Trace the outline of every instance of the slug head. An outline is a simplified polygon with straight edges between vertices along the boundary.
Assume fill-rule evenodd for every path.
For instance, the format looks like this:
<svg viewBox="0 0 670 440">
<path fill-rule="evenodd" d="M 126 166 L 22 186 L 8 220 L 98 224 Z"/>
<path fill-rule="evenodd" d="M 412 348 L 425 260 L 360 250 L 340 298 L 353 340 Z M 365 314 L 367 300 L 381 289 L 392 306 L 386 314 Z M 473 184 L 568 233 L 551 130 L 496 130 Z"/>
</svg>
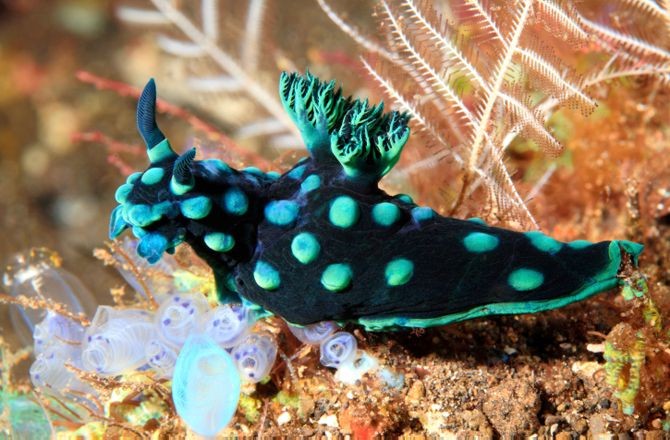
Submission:
<svg viewBox="0 0 670 440">
<path fill-rule="evenodd" d="M 119 204 L 110 215 L 110 238 L 115 238 L 128 228 L 140 239 L 137 253 L 152 263 L 157 262 L 165 251 L 173 252 L 176 246 L 185 241 L 189 242 L 198 253 L 208 259 L 210 264 L 231 268 L 241 259 L 248 258 L 255 245 L 256 203 L 269 179 L 262 174 L 245 171 L 238 172 L 219 160 L 195 161 L 196 151 L 192 149 L 180 155 L 174 152 L 168 141 L 158 127 L 155 120 L 156 87 L 151 79 L 139 99 L 137 113 L 137 127 L 146 144 L 150 164 L 148 170 L 130 175 L 125 183 L 116 191 L 116 199 Z"/>
</svg>

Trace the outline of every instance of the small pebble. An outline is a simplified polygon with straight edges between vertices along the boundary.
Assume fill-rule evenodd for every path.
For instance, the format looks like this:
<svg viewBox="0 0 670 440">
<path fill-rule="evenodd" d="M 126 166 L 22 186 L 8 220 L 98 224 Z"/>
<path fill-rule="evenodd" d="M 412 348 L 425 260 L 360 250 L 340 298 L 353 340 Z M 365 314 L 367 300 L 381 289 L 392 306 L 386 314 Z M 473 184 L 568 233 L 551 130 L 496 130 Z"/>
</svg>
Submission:
<svg viewBox="0 0 670 440">
<path fill-rule="evenodd" d="M 320 425 L 324 425 L 333 428 L 339 428 L 339 424 L 336 415 L 326 415 L 324 414 L 318 421 L 319 426 Z"/>
<path fill-rule="evenodd" d="M 284 425 L 290 422 L 292 418 L 290 413 L 286 411 L 284 411 L 278 416 L 277 420 L 277 424 L 280 426 Z"/>
</svg>

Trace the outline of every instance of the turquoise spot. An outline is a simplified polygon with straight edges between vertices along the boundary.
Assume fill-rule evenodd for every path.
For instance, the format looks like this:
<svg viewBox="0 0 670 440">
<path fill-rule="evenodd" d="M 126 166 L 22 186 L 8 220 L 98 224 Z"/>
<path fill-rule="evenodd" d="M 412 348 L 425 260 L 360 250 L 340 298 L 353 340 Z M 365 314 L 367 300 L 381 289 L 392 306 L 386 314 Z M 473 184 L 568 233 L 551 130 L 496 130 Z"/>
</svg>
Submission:
<svg viewBox="0 0 670 440">
<path fill-rule="evenodd" d="M 328 290 L 336 292 L 346 289 L 351 283 L 353 275 L 350 266 L 347 264 L 339 263 L 329 265 L 324 271 L 321 278 L 322 285 Z"/>
<path fill-rule="evenodd" d="M 220 252 L 225 252 L 230 250 L 234 247 L 235 243 L 234 237 L 228 234 L 215 232 L 216 233 L 210 233 L 205 235 L 204 240 L 206 245 L 211 249 Z"/>
<path fill-rule="evenodd" d="M 147 153 L 150 161 L 152 164 L 171 157 L 176 156 L 170 145 L 167 139 L 164 139 L 156 145 L 149 149 Z"/>
<path fill-rule="evenodd" d="M 169 201 L 165 201 L 152 206 L 152 210 L 155 215 L 160 216 L 164 216 L 171 217 L 176 216 L 179 212 L 175 203 Z"/>
<path fill-rule="evenodd" d="M 321 180 L 319 176 L 312 174 L 305 178 L 305 179 L 301 184 L 301 193 L 307 193 L 314 190 L 320 188 Z"/>
<path fill-rule="evenodd" d="M 254 279 L 258 286 L 266 290 L 273 290 L 277 289 L 280 285 L 280 276 L 277 270 L 273 266 L 268 263 L 262 261 L 258 261 L 255 266 L 255 269 L 253 275 Z"/>
<path fill-rule="evenodd" d="M 399 219 L 400 215 L 400 211 L 398 207 L 394 204 L 389 202 L 382 202 L 374 206 L 372 210 L 372 216 L 374 221 L 381 226 L 388 227 L 392 225 Z"/>
<path fill-rule="evenodd" d="M 271 201 L 265 206 L 264 212 L 266 219 L 271 223 L 278 226 L 287 226 L 292 224 L 297 217 L 299 211 L 299 207 L 297 203 L 289 200 L 281 200 L 277 201 Z"/>
<path fill-rule="evenodd" d="M 508 276 L 508 282 L 511 287 L 518 291 L 527 291 L 535 289 L 541 286 L 544 280 L 544 276 L 538 271 L 531 269 L 522 268 L 514 271 Z"/>
<path fill-rule="evenodd" d="M 123 206 L 117 206 L 112 212 L 110 217 L 110 221 L 109 236 L 111 240 L 119 236 L 128 225 L 123 218 L 122 214 Z"/>
<path fill-rule="evenodd" d="M 141 178 L 142 174 L 142 172 L 134 172 L 127 177 L 126 183 L 130 184 L 134 184 L 135 183 Z"/>
<path fill-rule="evenodd" d="M 329 220 L 334 225 L 343 228 L 347 228 L 353 225 L 358 221 L 360 214 L 359 208 L 357 202 L 349 196 L 339 196 L 331 203 L 329 211 Z"/>
<path fill-rule="evenodd" d="M 287 174 L 290 178 L 298 180 L 301 179 L 306 169 L 306 165 L 301 165 L 294 168 L 287 173 Z"/>
<path fill-rule="evenodd" d="M 142 238 L 149 233 L 148 232 L 148 231 L 138 226 L 133 226 L 132 229 L 133 234 L 138 238 Z"/>
<path fill-rule="evenodd" d="M 177 181 L 173 174 L 170 181 L 170 189 L 174 195 L 182 195 L 188 192 L 194 188 L 193 183 L 189 183 L 185 184 Z"/>
<path fill-rule="evenodd" d="M 183 215 L 188 218 L 193 219 L 201 219 L 207 216 L 210 212 L 212 208 L 212 202 L 208 197 L 204 196 L 200 196 L 189 199 L 183 200 L 180 204 L 180 209 Z"/>
<path fill-rule="evenodd" d="M 473 217 L 466 220 L 468 221 L 477 224 L 485 226 L 487 225 L 485 221 L 482 219 L 477 217 Z"/>
<path fill-rule="evenodd" d="M 532 231 L 524 233 L 534 247 L 539 250 L 553 255 L 558 252 L 559 252 L 563 245 L 562 243 L 546 235 L 539 231 Z"/>
<path fill-rule="evenodd" d="M 414 266 L 411 261 L 403 258 L 400 258 L 393 260 L 386 265 L 385 272 L 386 283 L 390 286 L 397 286 L 405 284 L 412 278 Z"/>
<path fill-rule="evenodd" d="M 242 170 L 243 172 L 254 175 L 260 177 L 264 177 L 265 175 L 265 173 L 263 171 L 256 167 L 250 166 L 252 167 L 247 167 Z"/>
<path fill-rule="evenodd" d="M 230 168 L 227 164 L 222 161 L 218 159 L 207 159 L 200 162 L 201 166 L 202 166 L 208 171 L 213 174 L 224 174 L 230 172 Z"/>
<path fill-rule="evenodd" d="M 146 171 L 144 173 L 141 177 L 141 183 L 148 185 L 153 185 L 157 183 L 162 179 L 164 175 L 164 171 L 162 168 L 154 167 L 155 168 L 150 168 Z"/>
<path fill-rule="evenodd" d="M 161 257 L 163 253 L 168 247 L 168 241 L 164 236 L 158 233 L 148 233 L 141 238 L 137 248 L 137 253 L 144 258 L 150 263 L 156 263 Z"/>
<path fill-rule="evenodd" d="M 428 207 L 414 207 L 411 212 L 412 218 L 417 222 L 428 220 L 434 218 L 436 212 L 432 208 Z"/>
<path fill-rule="evenodd" d="M 479 232 L 474 232 L 469 234 L 465 237 L 463 241 L 464 245 L 468 251 L 475 253 L 481 253 L 490 251 L 496 248 L 499 244 L 499 240 L 497 237 L 487 233 Z"/>
<path fill-rule="evenodd" d="M 270 171 L 265 175 L 269 178 L 273 180 L 277 180 L 281 175 L 279 172 L 275 171 Z"/>
<path fill-rule="evenodd" d="M 129 224 L 130 223 L 133 225 L 143 227 L 147 226 L 160 219 L 161 215 L 153 210 L 150 205 L 142 204 L 132 205 L 128 207 L 126 213 Z"/>
<path fill-rule="evenodd" d="M 231 214 L 240 216 L 246 214 L 248 207 L 248 199 L 245 193 L 238 188 L 234 187 L 227 190 L 223 197 L 223 201 L 224 207 L 227 212 Z"/>
<path fill-rule="evenodd" d="M 131 184 L 124 184 L 120 186 L 119 187 L 115 193 L 115 199 L 118 203 L 123 204 L 127 202 L 128 197 L 133 189 L 133 185 Z"/>
<path fill-rule="evenodd" d="M 580 250 L 578 249 L 583 249 L 592 245 L 592 244 L 594 244 L 589 241 L 585 240 L 576 240 L 568 243 L 568 246 L 573 249 Z"/>
<path fill-rule="evenodd" d="M 294 257 L 302 264 L 307 264 L 313 261 L 318 257 L 320 250 L 320 244 L 313 234 L 308 232 L 304 232 L 295 236 L 291 244 L 291 250 Z"/>
<path fill-rule="evenodd" d="M 396 194 L 396 198 L 408 204 L 413 204 L 414 202 L 411 196 L 410 196 L 406 194 L 398 194 L 397 196 Z"/>
</svg>

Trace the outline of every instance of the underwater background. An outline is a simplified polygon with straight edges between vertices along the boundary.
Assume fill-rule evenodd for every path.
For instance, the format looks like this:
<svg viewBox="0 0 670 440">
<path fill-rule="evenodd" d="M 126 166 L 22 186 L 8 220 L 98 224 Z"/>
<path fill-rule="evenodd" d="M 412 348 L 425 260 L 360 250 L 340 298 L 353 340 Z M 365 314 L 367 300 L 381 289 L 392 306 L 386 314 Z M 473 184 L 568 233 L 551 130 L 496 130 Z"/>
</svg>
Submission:
<svg viewBox="0 0 670 440">
<path fill-rule="evenodd" d="M 578 82 L 592 80 L 584 100 L 547 114 L 546 125 L 561 147 L 553 151 L 527 132 L 506 144 L 502 163 L 525 203 L 519 204 L 499 181 L 474 187 L 465 198 L 461 186 L 469 171 L 416 126 L 396 171 L 383 180 L 384 190 L 405 193 L 442 214 L 460 218 L 481 217 L 491 224 L 523 231 L 538 228 L 561 241 L 627 239 L 646 245 L 640 264 L 645 286 L 607 293 L 562 309 L 530 315 L 490 317 L 443 327 L 394 333 L 369 333 L 351 324 L 342 331 L 383 368 L 349 383 L 337 376 L 314 344 L 303 336 L 294 337 L 285 322 L 275 317 L 260 325 L 278 349 L 278 359 L 263 383 L 243 382 L 240 403 L 222 435 L 351 435 L 355 438 L 389 437 L 545 435 L 566 438 L 619 435 L 662 439 L 670 429 L 670 244 L 670 104 L 670 21 L 667 3 L 640 0 L 615 2 L 593 1 L 579 7 L 585 17 L 635 39 L 619 46 L 612 36 L 577 47 L 567 33 L 556 32 L 562 18 L 527 25 L 532 31 L 554 33 L 558 41 L 532 47 Z M 178 45 L 184 34 L 155 16 L 141 16 L 135 9 L 152 10 L 152 1 L 0 0 L 0 259 L 16 268 L 16 255 L 30 256 L 30 247 L 47 248 L 59 254 L 34 252 L 32 257 L 60 266 L 58 274 L 71 273 L 91 292 L 91 304 L 126 308 L 150 303 L 133 294 L 133 281 L 121 295 L 117 289 L 128 282 L 128 272 L 109 262 L 121 253 L 135 251 L 126 241 L 105 247 L 115 191 L 131 171 L 146 169 L 146 156 L 135 126 L 136 96 L 149 78 L 156 78 L 160 98 L 174 107 L 159 108 L 161 128 L 179 153 L 195 145 L 208 157 L 219 157 L 238 167 L 251 166 L 284 172 L 306 154 L 295 131 L 272 113 L 272 106 L 227 81 L 216 61 L 192 46 Z M 336 79 L 348 95 L 392 104 L 386 88 L 374 79 L 374 67 L 433 121 L 449 145 L 458 143 L 458 130 L 446 130 L 454 110 L 423 109 L 425 101 L 384 56 L 398 46 L 379 26 L 385 12 L 373 1 L 342 1 L 319 5 L 316 1 L 204 2 L 218 5 L 217 34 L 222 53 L 235 54 L 258 86 L 279 102 L 276 90 L 280 71 L 310 71 L 325 80 Z M 40 436 L 45 434 L 44 413 L 53 418 L 55 431 L 133 437 L 194 435 L 165 397 L 105 395 L 119 406 L 105 406 L 103 419 L 76 414 L 32 408 Z M 8 401 L 22 393 L 35 401 L 28 369 L 34 359 L 10 319 L 10 306 L 0 305 L 3 360 L 1 434 L 37 438 L 13 428 Z M 145 275 L 158 291 L 175 280 L 185 290 L 211 290 L 209 270 L 187 251 L 179 251 L 174 268 Z M 520 67 L 509 71 L 513 86 L 538 80 L 522 101 L 531 108 L 557 90 Z M 481 52 L 474 57 L 477 69 L 495 70 L 486 36 L 464 24 L 464 42 L 481 42 Z M 457 76 L 450 80 L 466 109 L 477 108 L 476 81 Z M 197 25 L 206 28 L 208 21 L 200 15 L 201 2 L 154 2 L 174 5 Z M 505 32 L 514 25 L 503 9 L 514 2 L 487 2 Z M 366 40 L 356 42 L 328 17 L 329 8 Z M 257 44 L 250 43 L 250 10 L 259 7 Z M 449 14 L 448 2 L 388 2 L 417 5 Z M 499 134 L 520 120 L 507 120 L 503 108 L 495 115 Z M 124 387 L 111 380 L 94 383 L 114 394 Z M 138 415 L 130 407 L 144 402 L 162 402 Z M 466 7 L 451 17 L 466 22 L 474 12 Z M 640 40 L 654 48 L 650 53 L 634 51 Z M 175 267 L 196 277 L 171 278 Z M 6 278 L 1 293 L 12 295 L 12 279 Z M 560 2 L 536 2 L 538 14 L 544 4 L 565 6 Z M 433 64 L 430 48 L 422 47 L 422 55 Z M 132 263 L 142 267 L 138 257 L 131 254 Z"/>
</svg>

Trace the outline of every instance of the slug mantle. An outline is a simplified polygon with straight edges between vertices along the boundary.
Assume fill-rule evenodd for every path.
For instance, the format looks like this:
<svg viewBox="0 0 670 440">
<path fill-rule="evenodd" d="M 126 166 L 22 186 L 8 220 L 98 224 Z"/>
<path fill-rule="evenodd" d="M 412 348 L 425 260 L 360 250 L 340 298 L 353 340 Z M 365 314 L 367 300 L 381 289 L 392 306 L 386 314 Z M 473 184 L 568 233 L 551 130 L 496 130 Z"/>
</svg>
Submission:
<svg viewBox="0 0 670 440">
<path fill-rule="evenodd" d="M 408 113 L 383 112 L 383 106 L 343 96 L 333 81 L 326 83 L 309 74 L 282 73 L 279 90 L 284 107 L 301 132 L 310 155 L 281 176 L 251 168 L 236 170 L 219 160 L 195 160 L 195 148 L 178 156 L 155 122 L 156 89 L 153 79 L 147 84 L 138 103 L 137 126 L 147 146 L 150 165 L 145 172 L 132 174 L 116 193 L 117 206 L 110 216 L 110 238 L 115 238 L 128 228 L 139 238 L 138 253 L 152 263 L 184 241 L 213 268 L 221 302 L 246 300 L 299 326 L 327 320 L 356 322 L 373 331 L 404 327 L 427 327 L 496 314 L 530 313 L 561 307 L 617 286 L 623 254 L 628 254 L 636 265 L 643 246 L 627 241 L 562 243 L 537 231 L 523 233 L 489 226 L 477 219 L 465 220 L 443 217 L 428 207 L 417 206 L 408 195 L 391 196 L 378 188 L 378 182 L 395 165 L 410 134 Z"/>
</svg>

